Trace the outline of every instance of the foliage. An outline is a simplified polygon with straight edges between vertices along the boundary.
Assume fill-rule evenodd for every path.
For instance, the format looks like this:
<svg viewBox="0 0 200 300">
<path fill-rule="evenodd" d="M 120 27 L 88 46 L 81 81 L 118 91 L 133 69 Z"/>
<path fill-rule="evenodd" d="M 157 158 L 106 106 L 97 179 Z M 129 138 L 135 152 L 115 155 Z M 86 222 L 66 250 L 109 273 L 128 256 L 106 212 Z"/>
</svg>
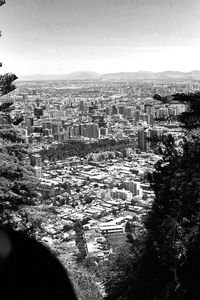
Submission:
<svg viewBox="0 0 200 300">
<path fill-rule="evenodd" d="M 0 103 L 0 216 L 1 224 L 8 224 L 13 227 L 17 226 L 14 219 L 13 211 L 18 209 L 21 204 L 33 204 L 36 190 L 36 180 L 32 169 L 29 165 L 28 161 L 27 148 L 23 142 L 23 138 L 16 129 L 15 126 L 22 122 L 23 117 L 13 112 L 13 101 L 9 100 L 5 100 Z M 6 95 L 14 90 L 16 86 L 12 83 L 18 78 L 15 74 L 7 73 L 0 76 L 0 96 Z M 24 219 L 24 211 L 21 214 L 21 220 Z M 18 219 L 19 217 L 19 210 L 18 212 Z"/>
<path fill-rule="evenodd" d="M 184 93 L 172 95 L 175 97 L 173 99 L 179 102 L 187 105 L 187 110 L 180 115 L 179 119 L 180 121 L 187 130 L 191 130 L 194 129 L 199 128 L 200 124 L 200 92 L 194 92 L 196 93 L 192 93 L 184 94 Z"/>
<path fill-rule="evenodd" d="M 79 251 L 79 254 L 77 259 L 81 261 L 85 259 L 87 255 L 87 248 L 84 233 L 83 227 L 80 221 L 76 221 L 74 225 L 74 230 L 76 234 L 75 242 L 76 240 L 76 245 Z"/>
<path fill-rule="evenodd" d="M 74 286 L 77 296 L 79 300 L 101 300 L 103 299 L 101 289 L 101 285 L 97 283 L 97 280 L 94 273 L 89 271 L 84 267 L 79 264 L 78 266 L 68 266 L 67 269 L 69 270 L 69 274 Z"/>
<path fill-rule="evenodd" d="M 155 171 L 150 177 L 150 181 L 156 197 L 151 211 L 146 221 L 146 225 L 151 243 L 152 252 L 156 258 L 155 266 L 157 266 L 163 270 L 162 274 L 166 274 L 163 280 L 163 286 L 157 286 L 155 292 L 157 295 L 158 299 L 170 299 L 171 296 L 179 298 L 181 294 L 184 300 L 188 292 L 189 286 L 184 284 L 182 279 L 189 276 L 191 253 L 198 259 L 197 264 L 200 257 L 198 254 L 200 250 L 197 246 L 199 238 L 200 210 L 200 177 L 199 172 L 200 162 L 199 158 L 200 150 L 200 143 L 199 139 L 185 139 L 182 143 L 181 151 L 177 150 L 172 140 L 166 142 L 166 148 L 163 154 L 163 159 L 158 162 L 155 167 Z M 154 273 L 154 278 L 158 278 L 159 274 Z M 199 276 L 198 271 L 194 276 Z M 200 290 L 195 292 L 200 294 Z"/>
<path fill-rule="evenodd" d="M 1 7 L 4 3 L 5 5 L 5 0 L 0 0 L 0 5 Z"/>
<path fill-rule="evenodd" d="M 23 138 L 15 127 L 23 121 L 23 115 L 18 115 L 14 112 L 13 101 L 7 99 L 0 102 L 0 224 L 6 224 L 12 227 L 18 228 L 19 220 L 21 220 L 21 224 L 23 228 L 27 227 L 31 230 L 27 215 L 24 210 L 20 210 L 20 205 L 25 204 L 34 204 L 34 200 L 37 184 L 33 170 L 30 166 L 28 157 L 27 148 L 24 143 Z M 15 85 L 13 83 L 17 78 L 16 74 L 8 73 L 0 76 L 0 96 L 7 95 L 15 89 Z M 1 0 L 0 6 L 6 2 Z"/>
<path fill-rule="evenodd" d="M 23 142 L 23 139 L 16 129 L 14 123 L 21 121 L 21 116 L 17 116 L 12 113 L 13 103 L 11 102 L 2 102 L 0 106 L 0 180 L 0 213 L 1 223 L 8 222 L 9 211 L 17 210 L 21 204 L 34 204 L 34 198 L 36 195 L 36 181 L 33 170 L 29 165 L 27 152 L 27 148 Z M 6 74 L 5 76 L 1 76 L 1 87 L 3 92 L 9 92 L 11 87 L 11 91 L 13 88 L 12 81 L 17 77 L 12 74 Z M 8 84 L 8 87 L 4 86 Z M 9 221 L 10 224 L 13 223 Z"/>
<path fill-rule="evenodd" d="M 33 204 L 33 198 L 35 195 L 36 180 L 32 169 L 28 163 L 27 149 L 20 134 L 15 128 L 14 122 L 15 124 L 21 120 L 21 116 L 17 116 L 13 114 L 13 101 L 3 102 L 0 105 L 0 179 L 0 200 L 1 220 L 4 219 L 4 213 L 5 209 L 17 209 L 18 206 L 22 204 Z M 0 75 L 0 82 L 2 95 L 14 89 L 14 85 L 12 83 L 17 77 L 13 74 Z"/>
<path fill-rule="evenodd" d="M 127 240 L 130 244 L 133 244 L 134 240 L 133 241 L 132 228 L 131 223 L 128 221 L 125 226 L 125 229 Z"/>
<path fill-rule="evenodd" d="M 17 78 L 18 77 L 14 74 L 11 73 L 7 73 L 3 75 L 0 75 L 0 87 L 1 95 L 5 95 L 11 92 L 15 89 L 15 85 L 13 83 Z M 2 104 L 0 108 L 5 110 L 5 109 L 9 107 L 9 104 L 5 103 L 7 104 Z"/>
<path fill-rule="evenodd" d="M 143 265 L 144 269 L 140 278 L 139 282 L 144 280 L 148 273 L 148 287 L 145 288 L 145 294 L 141 297 L 149 299 L 154 296 L 157 299 L 198 299 L 200 296 L 197 281 L 200 275 L 197 267 L 200 261 L 199 235 L 200 213 L 200 177 L 199 172 L 200 162 L 199 158 L 200 150 L 200 141 L 197 134 L 192 139 L 189 135 L 182 140 L 182 145 L 178 147 L 171 136 L 165 137 L 164 144 L 161 150 L 163 157 L 155 166 L 155 170 L 149 178 L 156 197 L 151 211 L 149 214 L 145 224 L 148 231 L 148 238 L 146 242 L 146 250 L 143 256 L 143 261 L 147 261 L 151 259 L 153 273 L 147 271 L 144 262 Z M 136 283 L 133 291 L 138 289 Z M 192 280 L 187 280 L 192 275 Z"/>
<path fill-rule="evenodd" d="M 166 120 L 176 121 L 180 122 L 181 126 L 188 131 L 199 128 L 200 126 L 200 93 L 198 90 L 197 92 L 179 93 L 174 94 L 170 96 L 166 96 L 164 97 L 156 94 L 154 97 L 155 99 L 168 104 L 172 103 L 177 104 L 177 103 L 186 105 L 186 111 L 185 111 L 180 114 L 181 115 L 164 117 L 155 119 L 155 121 L 168 121 Z"/>
<path fill-rule="evenodd" d="M 155 199 L 151 211 L 149 212 L 145 221 L 145 225 L 147 232 L 141 248 L 137 242 L 135 247 L 129 243 L 130 251 L 125 248 L 110 260 L 105 281 L 106 291 L 108 295 L 106 299 L 144 299 L 148 300 L 179 299 L 183 300 L 190 299 L 200 299 L 199 279 L 200 275 L 200 172 L 200 145 L 199 132 L 198 128 L 200 124 L 200 93 L 193 93 L 191 94 L 176 94 L 171 97 L 164 99 L 164 103 L 174 101 L 187 104 L 187 110 L 178 117 L 183 126 L 186 130 L 187 134 L 177 143 L 171 135 L 163 136 L 159 142 L 159 152 L 163 157 L 156 163 L 154 172 L 148 176 L 150 181 L 151 187 L 155 193 Z M 135 255 L 140 247 L 140 255 Z M 130 232 L 130 225 L 125 231 Z"/>
<path fill-rule="evenodd" d="M 107 300 L 126 300 L 128 296 L 131 291 L 133 283 L 139 271 L 140 267 L 140 262 L 141 256 L 143 252 L 143 238 L 138 237 L 137 240 L 133 240 L 133 243 L 126 243 L 121 246 L 117 251 L 117 253 L 110 255 L 109 259 L 105 268 L 105 273 L 103 281 L 105 286 L 105 288 L 107 295 L 105 298 Z M 138 299 L 137 297 L 133 299 Z"/>
</svg>

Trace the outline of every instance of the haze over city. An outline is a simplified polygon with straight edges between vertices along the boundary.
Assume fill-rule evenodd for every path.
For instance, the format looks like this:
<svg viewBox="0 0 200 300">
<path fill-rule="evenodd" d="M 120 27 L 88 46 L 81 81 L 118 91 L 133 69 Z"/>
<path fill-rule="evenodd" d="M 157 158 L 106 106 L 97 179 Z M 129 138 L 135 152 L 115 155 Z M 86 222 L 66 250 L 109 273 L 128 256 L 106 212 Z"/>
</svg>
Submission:
<svg viewBox="0 0 200 300">
<path fill-rule="evenodd" d="M 117 72 L 133 72 L 141 70 L 158 72 L 166 70 L 190 71 L 200 69 L 199 51 L 200 47 L 200 4 L 198 0 L 179 0 L 175 1 L 145 0 L 138 1 L 134 0 L 104 0 L 100 1 L 94 0 L 61 0 L 57 1 L 49 0 L 38 0 L 34 1 L 20 0 L 8 0 L 6 5 L 0 11 L 0 23 L 2 34 L 0 46 L 1 58 L 3 65 L 2 72 L 14 72 L 19 75 L 34 74 L 64 74 L 76 71 L 93 71 L 102 73 Z"/>
</svg>

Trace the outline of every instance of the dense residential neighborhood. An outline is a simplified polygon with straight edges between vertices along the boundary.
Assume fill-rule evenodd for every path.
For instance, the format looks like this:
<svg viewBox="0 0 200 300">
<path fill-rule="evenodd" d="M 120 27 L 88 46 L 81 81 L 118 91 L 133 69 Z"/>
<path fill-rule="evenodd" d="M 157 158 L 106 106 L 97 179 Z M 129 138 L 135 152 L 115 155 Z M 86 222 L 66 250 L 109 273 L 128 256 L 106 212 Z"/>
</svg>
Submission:
<svg viewBox="0 0 200 300">
<path fill-rule="evenodd" d="M 54 208 L 54 217 L 40 219 L 41 230 L 38 234 L 38 238 L 50 246 L 55 248 L 62 243 L 70 245 L 69 258 L 73 260 L 73 255 L 78 252 L 75 243 L 74 222 L 79 221 L 83 224 L 88 257 L 105 257 L 119 246 L 125 237 L 125 227 L 128 221 L 134 226 L 134 235 L 144 230 L 143 221 L 154 200 L 154 193 L 151 189 L 148 179 L 148 174 L 153 172 L 155 163 L 161 158 L 153 138 L 170 133 L 177 141 L 181 139 L 183 132 L 177 121 L 168 117 L 180 115 L 186 109 L 185 105 L 177 103 L 169 104 L 164 104 L 157 100 L 154 94 L 159 94 L 163 96 L 177 92 L 194 91 L 199 88 L 197 82 L 133 82 L 72 81 L 67 82 L 53 81 L 19 82 L 17 84 L 18 89 L 9 96 L 14 102 L 17 113 L 24 116 L 24 121 L 17 128 L 25 138 L 25 142 L 29 147 L 29 156 L 30 162 L 40 183 L 38 196 L 41 205 L 45 203 Z"/>
<path fill-rule="evenodd" d="M 1 37 L 0 54 L 0 279 L 0 299 L 15 300 L 63 300 L 200 300 L 200 295 L 200 119 L 200 62 L 199 57 L 200 3 L 196 0 L 173 1 L 75 0 L 38 0 L 30 1 L 0 0 Z"/>
</svg>

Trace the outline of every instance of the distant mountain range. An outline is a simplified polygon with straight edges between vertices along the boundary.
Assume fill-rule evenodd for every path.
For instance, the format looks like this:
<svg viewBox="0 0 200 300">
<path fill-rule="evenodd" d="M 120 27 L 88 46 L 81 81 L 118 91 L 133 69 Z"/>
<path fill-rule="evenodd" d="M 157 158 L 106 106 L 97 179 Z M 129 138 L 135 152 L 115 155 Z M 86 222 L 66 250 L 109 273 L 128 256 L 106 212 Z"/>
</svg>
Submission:
<svg viewBox="0 0 200 300">
<path fill-rule="evenodd" d="M 39 80 L 37 81 L 44 80 L 91 80 L 114 81 L 121 81 L 144 80 L 182 80 L 180 79 L 200 80 L 200 71 L 194 70 L 195 71 L 187 72 L 174 71 L 154 72 L 143 71 L 133 72 L 126 72 L 112 73 L 102 74 L 94 72 L 87 72 L 83 71 L 66 74 L 56 75 L 41 74 L 31 75 L 24 75 L 19 76 L 19 80 L 23 81 L 24 80 L 34 81 Z"/>
</svg>

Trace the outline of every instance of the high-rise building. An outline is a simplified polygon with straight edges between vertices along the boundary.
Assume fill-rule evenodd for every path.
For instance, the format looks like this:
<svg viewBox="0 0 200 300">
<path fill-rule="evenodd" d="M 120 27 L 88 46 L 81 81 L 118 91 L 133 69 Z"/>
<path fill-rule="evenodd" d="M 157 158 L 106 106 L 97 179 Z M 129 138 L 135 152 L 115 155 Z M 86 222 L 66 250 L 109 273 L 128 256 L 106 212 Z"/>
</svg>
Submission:
<svg viewBox="0 0 200 300">
<path fill-rule="evenodd" d="M 123 115 L 126 117 L 132 117 L 133 115 L 133 111 L 132 107 L 124 107 L 124 110 Z"/>
<path fill-rule="evenodd" d="M 111 115 L 111 107 L 109 106 L 110 107 L 106 107 L 106 113 L 107 115 Z"/>
<path fill-rule="evenodd" d="M 43 130 L 43 127 L 39 125 L 35 126 L 34 127 L 34 133 L 42 134 Z"/>
<path fill-rule="evenodd" d="M 143 152 L 149 152 L 150 150 L 150 141 L 148 139 L 150 136 L 150 131 L 147 129 L 143 128 L 138 131 L 138 149 L 139 149 Z"/>
<path fill-rule="evenodd" d="M 41 178 L 42 176 L 42 168 L 37 166 L 34 167 L 35 175 L 37 178 Z"/>
<path fill-rule="evenodd" d="M 115 105 L 113 105 L 112 108 L 111 112 L 113 116 L 114 115 L 118 115 L 119 114 L 119 110 L 117 106 Z"/>
<path fill-rule="evenodd" d="M 132 200 L 133 196 L 131 192 L 124 189 L 121 189 L 113 188 L 111 192 L 111 197 L 115 199 L 128 200 Z"/>
<path fill-rule="evenodd" d="M 87 137 L 92 138 L 98 138 L 100 137 L 100 133 L 98 124 L 93 123 L 89 123 L 88 125 L 87 123 Z"/>
<path fill-rule="evenodd" d="M 99 125 L 96 123 L 86 123 L 84 124 L 80 124 L 79 129 L 79 131 L 80 135 L 85 137 L 92 138 L 99 138 L 100 136 L 100 132 Z"/>
<path fill-rule="evenodd" d="M 40 98 L 36 99 L 36 103 L 38 109 L 39 108 L 42 102 L 42 99 L 38 99 Z"/>
<path fill-rule="evenodd" d="M 30 135 L 34 132 L 34 127 L 32 126 L 30 127 L 28 127 L 27 130 L 27 134 Z"/>
<path fill-rule="evenodd" d="M 101 127 L 100 130 L 100 136 L 107 136 L 108 132 L 108 128 L 106 127 Z"/>
<path fill-rule="evenodd" d="M 49 136 L 49 129 L 45 128 L 47 129 L 43 129 L 43 136 Z"/>
<path fill-rule="evenodd" d="M 60 122 L 56 122 L 52 123 L 52 132 L 53 134 L 57 132 L 61 131 L 62 126 Z"/>
<path fill-rule="evenodd" d="M 141 114 L 140 115 L 140 120 L 145 124 L 150 124 L 150 115 L 145 113 Z"/>
<path fill-rule="evenodd" d="M 79 104 L 79 109 L 80 107 L 81 112 L 87 112 L 88 111 L 88 107 L 87 102 L 86 104 L 84 100 L 81 100 Z"/>
<path fill-rule="evenodd" d="M 125 183 L 125 187 L 127 191 L 128 190 L 133 194 L 131 195 L 136 196 L 140 195 L 141 191 L 140 193 L 140 182 L 131 180 L 130 181 L 126 181 Z"/>
<path fill-rule="evenodd" d="M 31 144 L 32 142 L 32 136 L 27 136 L 25 137 L 25 141 L 27 144 Z"/>
<path fill-rule="evenodd" d="M 35 107 L 34 110 L 34 116 L 38 119 L 40 119 L 41 116 L 43 116 L 43 109 L 39 107 Z"/>
<path fill-rule="evenodd" d="M 176 114 L 178 115 L 185 111 L 186 109 L 185 105 L 181 104 L 176 104 L 175 109 L 176 107 Z"/>
<path fill-rule="evenodd" d="M 69 131 L 65 131 L 61 133 L 61 141 L 64 142 L 69 139 Z"/>
<path fill-rule="evenodd" d="M 155 114 L 155 107 L 153 105 L 149 104 L 145 104 L 144 107 L 144 112 L 148 114 Z"/>
<path fill-rule="evenodd" d="M 80 124 L 80 135 L 86 137 L 87 137 L 87 124 Z"/>
<path fill-rule="evenodd" d="M 77 124 L 73 126 L 73 132 L 74 136 L 78 137 L 79 135 L 80 137 L 80 126 L 81 125 Z"/>
<path fill-rule="evenodd" d="M 60 143 L 61 141 L 62 143 L 61 132 L 57 132 L 53 134 L 53 136 L 54 140 Z"/>
<path fill-rule="evenodd" d="M 158 118 L 165 117 L 169 115 L 169 111 L 167 107 L 162 107 L 156 110 L 156 117 Z"/>
<path fill-rule="evenodd" d="M 124 113 L 124 108 L 126 107 L 122 106 L 117 107 L 119 108 L 119 114 L 123 115 Z"/>
<path fill-rule="evenodd" d="M 140 118 L 140 111 L 138 110 L 137 109 L 134 113 L 135 122 L 138 122 Z"/>
<path fill-rule="evenodd" d="M 150 114 L 150 125 L 153 126 L 154 126 L 154 121 L 155 117 L 154 114 Z"/>
<path fill-rule="evenodd" d="M 25 117 L 25 121 L 24 119 L 25 123 L 25 124 L 27 127 L 34 126 L 34 122 L 33 117 Z"/>
<path fill-rule="evenodd" d="M 42 160 L 40 155 L 38 154 L 32 154 L 30 160 L 30 162 L 31 166 L 36 167 L 34 166 L 38 167 L 41 167 L 42 165 Z"/>
<path fill-rule="evenodd" d="M 168 112 L 169 110 L 169 116 L 175 116 L 177 114 L 176 109 L 175 107 L 169 107 Z"/>
<path fill-rule="evenodd" d="M 52 129 L 52 122 L 48 121 L 42 123 L 43 129 Z"/>
</svg>

